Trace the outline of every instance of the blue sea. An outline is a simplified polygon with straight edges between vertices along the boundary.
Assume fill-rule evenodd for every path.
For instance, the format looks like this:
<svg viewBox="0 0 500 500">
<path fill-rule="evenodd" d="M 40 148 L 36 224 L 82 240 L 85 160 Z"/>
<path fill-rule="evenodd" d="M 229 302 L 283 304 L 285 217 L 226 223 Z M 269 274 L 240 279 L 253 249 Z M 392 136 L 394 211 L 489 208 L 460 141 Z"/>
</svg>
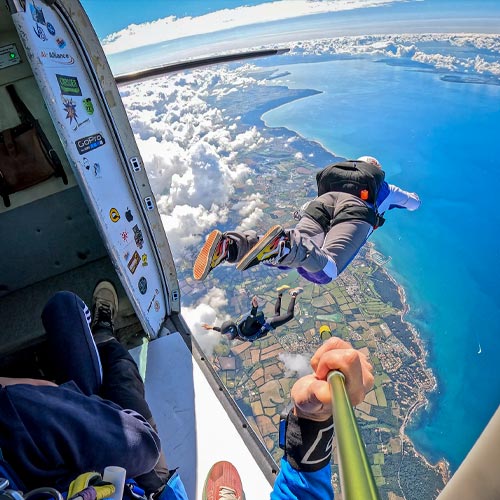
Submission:
<svg viewBox="0 0 500 500">
<path fill-rule="evenodd" d="M 405 288 L 411 309 L 408 319 L 416 325 L 426 343 L 429 353 L 428 363 L 437 377 L 439 390 L 431 395 L 429 406 L 408 432 L 419 450 L 433 461 L 445 456 L 455 471 L 500 403 L 500 373 L 498 369 L 500 350 L 500 234 L 500 213 L 498 209 L 500 154 L 500 86 L 447 82 L 441 79 L 442 74 L 368 60 L 340 60 L 310 64 L 295 64 L 277 67 L 278 72 L 288 71 L 290 75 L 273 83 L 285 83 L 290 87 L 316 89 L 323 93 L 287 104 L 264 114 L 263 119 L 268 126 L 289 128 L 306 138 L 319 141 L 329 150 L 341 156 L 355 158 L 364 154 L 376 156 L 382 163 L 389 182 L 419 194 L 422 200 L 421 209 L 414 213 L 395 211 L 388 214 L 386 225 L 375 233 L 372 240 L 384 254 L 391 256 L 390 270 Z"/>
</svg>

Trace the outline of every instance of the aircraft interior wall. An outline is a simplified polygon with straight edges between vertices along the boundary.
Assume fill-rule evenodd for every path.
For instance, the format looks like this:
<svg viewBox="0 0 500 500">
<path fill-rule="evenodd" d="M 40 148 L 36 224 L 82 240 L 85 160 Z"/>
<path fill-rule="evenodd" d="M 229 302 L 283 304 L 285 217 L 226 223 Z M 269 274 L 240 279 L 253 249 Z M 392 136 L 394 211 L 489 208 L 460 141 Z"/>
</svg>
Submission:
<svg viewBox="0 0 500 500">
<path fill-rule="evenodd" d="M 17 93 L 40 124 L 52 147 L 56 150 L 68 179 L 67 185 L 60 177 L 52 177 L 31 187 L 9 195 L 10 207 L 0 200 L 0 229 L 2 253 L 0 264 L 0 355 L 9 355 L 37 344 L 43 343 L 44 333 L 40 318 L 43 307 L 52 294 L 59 290 L 67 289 L 75 292 L 90 304 L 94 284 L 103 279 L 108 279 L 116 283 L 123 306 L 116 325 L 127 335 L 133 337 L 140 334 L 142 329 L 128 300 L 73 174 L 62 145 L 48 112 L 6 5 L 2 4 L 0 8 L 0 52 L 8 52 L 12 46 L 19 56 L 17 64 L 0 64 L 0 131 L 17 126 L 20 121 L 15 108 L 6 90 L 7 85 L 14 85 Z"/>
</svg>

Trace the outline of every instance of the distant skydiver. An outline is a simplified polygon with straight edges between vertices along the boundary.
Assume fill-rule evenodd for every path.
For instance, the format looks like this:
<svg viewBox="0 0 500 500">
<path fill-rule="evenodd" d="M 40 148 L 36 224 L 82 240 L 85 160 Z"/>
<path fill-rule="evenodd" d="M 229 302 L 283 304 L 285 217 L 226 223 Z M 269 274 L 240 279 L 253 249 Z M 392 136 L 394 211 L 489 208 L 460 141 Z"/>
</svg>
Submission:
<svg viewBox="0 0 500 500">
<path fill-rule="evenodd" d="M 363 156 L 357 159 L 330 165 L 317 173 L 318 197 L 305 205 L 297 212 L 300 219 L 294 229 L 285 229 L 279 225 L 272 226 L 262 238 L 253 230 L 243 232 L 214 230 L 208 236 L 194 264 L 193 275 L 196 280 L 203 280 L 209 272 L 223 262 L 236 263 L 236 268 L 242 271 L 261 263 L 284 268 L 296 268 L 300 275 L 312 282 L 322 284 L 330 283 L 349 265 L 373 231 L 385 222 L 384 212 L 397 207 L 413 211 L 419 208 L 420 200 L 417 194 L 408 192 L 386 182 L 385 175 L 378 160 L 369 156 Z"/>
<path fill-rule="evenodd" d="M 281 302 L 283 290 L 290 287 L 283 285 L 276 290 L 279 292 L 275 305 L 275 316 L 266 321 L 263 311 L 258 311 L 258 303 L 256 295 L 253 297 L 251 303 L 252 307 L 251 311 L 234 321 L 231 320 L 223 322 L 220 327 L 212 326 L 205 323 L 201 326 L 207 330 L 213 330 L 218 331 L 229 336 L 230 340 L 235 339 L 252 342 L 267 335 L 268 332 L 275 329 L 291 320 L 294 316 L 294 308 L 297 295 L 303 291 L 302 287 L 290 290 L 291 299 L 286 313 L 281 316 Z"/>
</svg>

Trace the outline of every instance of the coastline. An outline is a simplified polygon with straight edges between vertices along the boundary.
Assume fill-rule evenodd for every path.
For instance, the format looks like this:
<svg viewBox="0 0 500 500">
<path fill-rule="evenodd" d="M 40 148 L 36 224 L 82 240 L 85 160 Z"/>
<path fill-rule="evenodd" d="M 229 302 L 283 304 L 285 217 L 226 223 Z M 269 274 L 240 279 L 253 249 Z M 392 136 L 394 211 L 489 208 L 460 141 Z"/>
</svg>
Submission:
<svg viewBox="0 0 500 500">
<path fill-rule="evenodd" d="M 365 245 L 366 249 L 365 258 L 375 265 L 383 276 L 383 280 L 390 283 L 396 291 L 399 304 L 397 308 L 399 312 L 398 319 L 403 327 L 404 333 L 408 331 L 409 335 L 404 335 L 400 340 L 411 348 L 411 344 L 415 345 L 422 355 L 416 357 L 427 380 L 424 389 L 415 389 L 415 403 L 409 407 L 400 426 L 399 431 L 402 446 L 401 457 L 404 457 L 404 444 L 406 444 L 425 465 L 436 472 L 441 477 L 444 484 L 448 482 L 451 476 L 450 463 L 442 456 L 434 465 L 423 453 L 418 451 L 415 445 L 406 432 L 407 427 L 413 422 L 419 410 L 425 408 L 429 403 L 428 394 L 437 390 L 437 381 L 431 369 L 427 364 L 428 354 L 423 340 L 418 330 L 407 318 L 411 308 L 404 288 L 387 269 L 384 265 L 392 259 L 375 249 L 375 243 L 368 241 Z M 311 89 L 306 89 L 302 92 L 292 89 L 287 89 L 293 94 L 279 99 L 272 99 L 258 106 L 258 113 L 252 112 L 245 115 L 245 120 L 255 126 L 262 127 L 272 135 L 278 135 L 284 131 L 290 136 L 297 136 L 303 145 L 310 145 L 311 149 L 325 153 L 324 157 L 330 155 L 327 162 L 344 161 L 344 157 L 339 156 L 317 140 L 309 139 L 298 132 L 285 126 L 277 127 L 268 125 L 264 118 L 265 113 L 294 101 L 313 95 L 318 92 Z M 391 302 L 391 293 L 389 289 L 382 299 L 385 302 Z M 378 260 L 373 257 L 375 253 L 384 258 Z M 394 379 L 394 385 L 398 386 L 398 381 Z M 321 168 L 325 165 L 317 166 L 315 168 Z"/>
<path fill-rule="evenodd" d="M 438 471 L 442 478 L 445 484 L 451 479 L 451 471 L 450 464 L 443 456 L 434 464 L 429 461 L 425 455 L 416 448 L 415 444 L 411 439 L 406 432 L 406 427 L 413 422 L 416 415 L 420 409 L 424 409 L 429 403 L 427 395 L 437 390 L 438 386 L 436 378 L 432 371 L 432 368 L 427 365 L 428 353 L 418 330 L 406 317 L 410 311 L 411 307 L 407 299 L 406 292 L 403 286 L 399 283 L 395 279 L 385 266 L 390 258 L 381 264 L 378 259 L 374 258 L 374 253 L 387 257 L 376 249 L 375 243 L 367 242 L 366 248 L 365 258 L 377 267 L 389 282 L 390 281 L 397 290 L 401 305 L 400 319 L 402 324 L 410 331 L 414 341 L 425 356 L 420 361 L 422 366 L 432 385 L 417 393 L 417 401 L 411 406 L 406 414 L 400 427 L 400 437 L 402 445 L 402 457 L 404 457 L 403 450 L 403 444 L 406 442 L 410 444 L 416 455 L 426 463 L 428 467 L 432 468 Z"/>
<path fill-rule="evenodd" d="M 451 470 L 450 463 L 443 456 L 434 464 L 421 452 L 417 450 L 416 446 L 406 432 L 407 427 L 413 422 L 420 409 L 426 408 L 429 403 L 429 399 L 427 395 L 437 390 L 438 386 L 437 381 L 431 367 L 427 365 L 428 355 L 423 339 L 416 327 L 406 319 L 411 309 L 405 289 L 388 270 L 385 265 L 392 259 L 376 249 L 375 243 L 368 241 L 365 245 L 366 249 L 365 258 L 375 265 L 387 281 L 396 289 L 400 305 L 399 310 L 399 321 L 410 334 L 411 340 L 423 355 L 418 358 L 423 371 L 428 379 L 428 383 L 424 390 L 417 390 L 416 397 L 417 401 L 408 410 L 400 427 L 401 441 L 409 444 L 417 456 L 429 467 L 437 471 L 446 485 L 451 477 Z M 289 134 L 297 136 L 303 143 L 308 143 L 331 155 L 334 161 L 342 161 L 346 159 L 332 151 L 319 141 L 306 138 L 298 132 L 285 126 L 277 127 L 271 126 L 266 123 L 264 115 L 269 111 L 294 101 L 318 93 L 310 89 L 306 89 L 305 93 L 292 95 L 289 99 L 285 99 L 276 106 L 276 102 L 266 103 L 272 105 L 268 106 L 264 105 L 259 108 L 260 117 L 255 114 L 251 117 L 257 120 L 252 123 L 257 126 L 263 126 L 270 132 L 281 130 L 286 130 Z M 375 253 L 384 258 L 375 259 L 373 255 Z M 390 301 L 386 295 L 382 300 Z M 292 89 L 295 93 L 297 89 Z"/>
</svg>

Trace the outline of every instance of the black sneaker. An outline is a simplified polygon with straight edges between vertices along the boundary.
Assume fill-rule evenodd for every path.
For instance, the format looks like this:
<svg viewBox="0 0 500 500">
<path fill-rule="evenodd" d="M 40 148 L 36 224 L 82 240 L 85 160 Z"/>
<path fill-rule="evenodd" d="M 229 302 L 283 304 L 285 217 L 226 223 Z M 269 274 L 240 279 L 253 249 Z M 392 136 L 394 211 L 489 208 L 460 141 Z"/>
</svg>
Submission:
<svg viewBox="0 0 500 500">
<path fill-rule="evenodd" d="M 263 263 L 274 265 L 278 265 L 283 258 L 290 253 L 290 243 L 285 231 L 280 225 L 275 225 L 269 229 L 265 235 L 257 242 L 237 264 L 236 268 L 241 271 L 258 264 Z"/>
<path fill-rule="evenodd" d="M 106 329 L 113 331 L 114 323 L 118 310 L 118 298 L 116 290 L 113 284 L 108 281 L 101 281 L 96 286 L 93 293 L 92 304 L 92 316 L 91 329 L 94 333 L 98 330 Z"/>
</svg>

